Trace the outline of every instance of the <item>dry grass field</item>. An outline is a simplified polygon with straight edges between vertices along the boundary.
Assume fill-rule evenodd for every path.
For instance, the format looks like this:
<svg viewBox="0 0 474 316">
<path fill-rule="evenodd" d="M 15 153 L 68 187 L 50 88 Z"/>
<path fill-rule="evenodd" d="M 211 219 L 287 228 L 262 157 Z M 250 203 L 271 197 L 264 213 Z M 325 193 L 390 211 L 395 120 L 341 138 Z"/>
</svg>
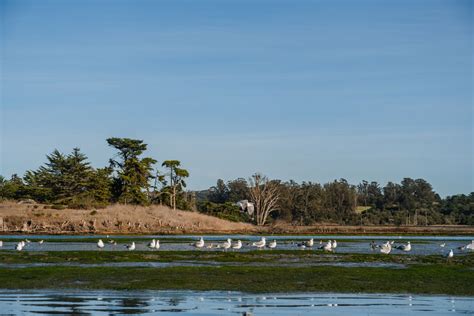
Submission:
<svg viewBox="0 0 474 316">
<path fill-rule="evenodd" d="M 224 234 L 240 233 L 245 234 L 348 234 L 353 235 L 382 234 L 441 234 L 474 235 L 474 226 L 346 226 L 324 223 L 308 226 L 296 226 L 281 222 L 274 223 L 268 226 L 261 227 L 247 223 L 237 223 L 190 211 L 173 210 L 166 206 L 155 205 L 147 207 L 128 205 L 113 205 L 104 209 L 90 210 L 68 209 L 59 210 L 50 208 L 50 206 L 38 204 L 20 204 L 13 201 L 0 203 L 0 233 L 57 234 L 143 234 L 147 233 L 158 234 L 211 234 L 215 233 Z"/>
</svg>

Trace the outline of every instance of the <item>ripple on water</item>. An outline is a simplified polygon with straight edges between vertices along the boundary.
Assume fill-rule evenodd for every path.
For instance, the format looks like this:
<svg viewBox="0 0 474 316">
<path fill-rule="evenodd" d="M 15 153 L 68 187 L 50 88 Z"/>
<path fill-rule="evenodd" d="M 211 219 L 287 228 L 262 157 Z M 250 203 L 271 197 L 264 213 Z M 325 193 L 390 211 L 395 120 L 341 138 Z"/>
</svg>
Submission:
<svg viewBox="0 0 474 316">
<path fill-rule="evenodd" d="M 379 294 L 363 294 L 306 293 L 284 294 L 278 293 L 258 294 L 218 291 L 201 292 L 191 291 L 123 291 L 66 291 L 43 290 L 39 291 L 0 291 L 0 311 L 7 314 L 52 314 L 70 315 L 153 314 L 159 312 L 164 314 L 217 315 L 284 315 L 293 314 L 356 315 L 354 316 L 371 314 L 384 315 L 441 315 L 470 314 L 474 313 L 474 297 L 466 297 Z"/>
</svg>

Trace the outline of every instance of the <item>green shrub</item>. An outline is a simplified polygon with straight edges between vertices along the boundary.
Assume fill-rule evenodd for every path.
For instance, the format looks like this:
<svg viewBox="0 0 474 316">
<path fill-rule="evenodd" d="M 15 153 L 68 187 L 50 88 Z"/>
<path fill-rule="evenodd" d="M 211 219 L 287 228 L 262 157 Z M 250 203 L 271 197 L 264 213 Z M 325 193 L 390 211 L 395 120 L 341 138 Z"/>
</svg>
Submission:
<svg viewBox="0 0 474 316">
<path fill-rule="evenodd" d="M 217 217 L 223 219 L 235 222 L 250 222 L 250 219 L 247 213 L 241 212 L 237 205 L 233 203 L 229 202 L 223 203 L 215 203 L 208 201 L 203 202 L 199 202 L 197 206 L 198 206 L 198 211 L 205 214 Z"/>
</svg>

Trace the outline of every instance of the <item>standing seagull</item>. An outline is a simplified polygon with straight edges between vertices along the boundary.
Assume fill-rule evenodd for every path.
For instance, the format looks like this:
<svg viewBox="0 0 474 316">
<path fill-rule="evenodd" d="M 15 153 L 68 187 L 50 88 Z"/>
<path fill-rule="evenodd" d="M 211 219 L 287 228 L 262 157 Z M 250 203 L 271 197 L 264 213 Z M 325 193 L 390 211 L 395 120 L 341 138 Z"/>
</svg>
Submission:
<svg viewBox="0 0 474 316">
<path fill-rule="evenodd" d="M 224 249 L 225 252 L 228 249 L 232 246 L 232 241 L 231 239 L 227 239 L 222 245 L 222 246 Z"/>
<path fill-rule="evenodd" d="M 397 249 L 408 252 L 409 251 L 411 251 L 411 244 L 409 240 L 406 245 L 401 245 L 396 247 L 396 249 Z"/>
<path fill-rule="evenodd" d="M 192 245 L 195 247 L 198 248 L 203 248 L 205 244 L 203 237 L 200 237 L 199 241 L 198 241 Z"/>
<path fill-rule="evenodd" d="M 22 242 L 20 242 L 16 245 L 15 249 L 18 251 L 21 251 L 23 249 L 23 245 Z"/>
<path fill-rule="evenodd" d="M 372 240 L 370 244 L 370 247 L 373 252 L 376 248 L 378 248 L 378 246 L 375 242 L 375 241 Z"/>
<path fill-rule="evenodd" d="M 381 246 L 380 252 L 384 254 L 388 254 L 390 253 L 392 249 L 391 244 L 392 243 L 388 242 L 387 243 Z"/>
<path fill-rule="evenodd" d="M 155 247 L 153 248 L 158 249 L 160 248 L 160 241 L 158 240 L 156 240 Z"/>
<path fill-rule="evenodd" d="M 451 249 L 447 256 L 448 260 L 450 258 L 453 258 L 454 254 L 453 250 Z"/>
<path fill-rule="evenodd" d="M 100 238 L 99 241 L 97 243 L 97 247 L 101 249 L 104 248 L 105 245 L 104 244 L 102 240 Z"/>
<path fill-rule="evenodd" d="M 324 251 L 332 251 L 332 243 L 330 239 L 326 244 L 322 247 Z"/>
<path fill-rule="evenodd" d="M 272 249 L 276 248 L 277 244 L 276 240 L 271 241 L 268 245 L 268 248 Z"/>
<path fill-rule="evenodd" d="M 133 243 L 130 245 L 126 245 L 126 248 L 130 251 L 136 250 L 135 249 L 136 247 L 135 242 L 131 242 Z"/>
<path fill-rule="evenodd" d="M 472 240 L 470 244 L 466 245 L 465 248 L 470 250 L 474 250 L 474 240 Z"/>
<path fill-rule="evenodd" d="M 153 239 L 152 240 L 148 245 L 149 248 L 154 249 L 156 245 L 156 241 L 157 240 Z"/>
<path fill-rule="evenodd" d="M 446 243 L 444 242 L 440 244 L 440 247 L 443 248 L 446 246 Z"/>
<path fill-rule="evenodd" d="M 241 240 L 239 240 L 234 244 L 232 245 L 232 249 L 236 249 L 237 250 L 242 248 L 242 244 Z"/>
<path fill-rule="evenodd" d="M 257 242 L 253 242 L 252 245 L 252 246 L 256 247 L 260 249 L 264 247 L 265 247 L 266 243 L 266 241 L 265 237 L 261 237 L 261 240 Z"/>
<path fill-rule="evenodd" d="M 0 247 L 3 247 L 3 241 L 0 240 Z"/>
<path fill-rule="evenodd" d="M 332 249 L 335 250 L 333 249 L 337 248 L 337 242 L 335 239 L 332 243 Z"/>
<path fill-rule="evenodd" d="M 314 239 L 312 238 L 304 244 L 308 247 L 313 247 L 314 243 Z"/>
</svg>

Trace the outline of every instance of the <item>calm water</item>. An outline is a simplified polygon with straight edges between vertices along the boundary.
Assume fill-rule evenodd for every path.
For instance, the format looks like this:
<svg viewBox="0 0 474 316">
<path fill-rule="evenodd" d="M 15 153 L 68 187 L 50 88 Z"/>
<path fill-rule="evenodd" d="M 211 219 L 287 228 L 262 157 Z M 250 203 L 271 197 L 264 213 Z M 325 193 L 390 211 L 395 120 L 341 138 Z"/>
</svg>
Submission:
<svg viewBox="0 0 474 316">
<path fill-rule="evenodd" d="M 393 240 L 396 245 L 404 243 L 409 240 L 412 242 L 412 249 L 408 254 L 421 255 L 430 255 L 434 254 L 445 255 L 452 248 L 456 254 L 463 254 L 468 252 L 457 249 L 467 244 L 472 240 L 472 236 L 358 236 L 339 236 L 335 237 L 321 236 L 268 236 L 267 240 L 275 239 L 278 243 L 277 249 L 304 251 L 311 251 L 308 249 L 304 250 L 298 249 L 296 243 L 303 240 L 307 240 L 312 237 L 315 241 L 314 249 L 320 247 L 320 241 L 336 238 L 338 245 L 336 252 L 345 253 L 372 253 L 369 243 L 373 240 L 380 244 L 388 240 Z M 101 251 L 126 251 L 125 242 L 121 242 L 122 238 L 133 239 L 153 238 L 161 240 L 161 250 L 176 250 L 183 251 L 196 250 L 187 240 L 191 239 L 196 240 L 200 237 L 194 235 L 168 236 L 151 235 L 147 236 L 112 236 L 108 238 L 102 235 L 90 236 L 74 236 L 60 235 L 52 236 L 0 235 L 0 240 L 4 240 L 3 250 L 14 250 L 16 243 L 7 241 L 11 239 L 26 238 L 33 241 L 26 246 L 25 251 L 74 251 L 97 250 L 96 243 L 98 239 L 102 238 L 106 245 Z M 217 236 L 204 236 L 207 245 L 212 243 L 214 247 L 228 238 L 235 240 L 241 239 L 245 245 L 240 251 L 256 250 L 248 244 L 261 238 L 260 236 L 240 235 L 225 235 Z M 149 249 L 145 240 L 137 241 L 136 249 L 154 251 Z M 218 248 L 204 248 L 200 251 L 224 251 Z M 73 240 L 89 238 L 91 242 L 74 242 Z M 54 239 L 70 239 L 70 242 L 54 242 Z M 40 245 L 35 241 L 47 238 L 48 241 Z M 117 245 L 106 243 L 110 239 L 117 241 Z M 394 249 L 392 253 L 406 253 L 399 250 Z M 446 247 L 440 247 L 440 243 L 445 243 Z"/>
<path fill-rule="evenodd" d="M 21 315 L 52 315 L 105 315 L 132 314 L 149 315 L 153 314 L 168 315 L 184 314 L 191 315 L 350 315 L 472 315 L 474 311 L 474 298 L 468 297 L 377 294 L 336 294 L 314 293 L 282 294 L 251 294 L 232 292 L 156 291 L 134 292 L 98 291 L 0 291 L 0 310 L 2 314 Z"/>
</svg>

